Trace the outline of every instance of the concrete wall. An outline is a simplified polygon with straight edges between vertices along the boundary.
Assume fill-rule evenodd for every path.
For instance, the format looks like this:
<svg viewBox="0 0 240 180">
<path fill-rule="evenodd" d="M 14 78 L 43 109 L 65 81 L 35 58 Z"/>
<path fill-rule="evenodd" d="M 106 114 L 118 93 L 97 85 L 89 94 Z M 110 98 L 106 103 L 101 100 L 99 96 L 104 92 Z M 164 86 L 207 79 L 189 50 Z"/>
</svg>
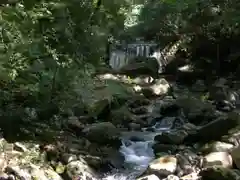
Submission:
<svg viewBox="0 0 240 180">
<path fill-rule="evenodd" d="M 114 69 L 119 69 L 125 65 L 128 64 L 129 60 L 133 58 L 138 56 L 149 57 L 159 57 L 159 53 L 155 52 L 155 54 L 151 54 L 151 48 L 155 46 L 156 46 L 156 44 L 150 43 L 135 43 L 131 44 L 128 44 L 125 50 L 113 50 L 110 54 L 110 66 Z"/>
</svg>

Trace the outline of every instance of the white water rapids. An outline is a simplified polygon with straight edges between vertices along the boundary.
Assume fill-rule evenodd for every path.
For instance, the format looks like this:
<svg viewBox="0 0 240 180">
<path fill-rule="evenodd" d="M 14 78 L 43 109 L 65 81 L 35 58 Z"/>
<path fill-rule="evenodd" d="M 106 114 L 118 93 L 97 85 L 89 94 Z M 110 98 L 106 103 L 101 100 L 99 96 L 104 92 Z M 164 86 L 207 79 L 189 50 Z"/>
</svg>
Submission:
<svg viewBox="0 0 240 180">
<path fill-rule="evenodd" d="M 153 160 L 155 156 L 153 151 L 152 146 L 154 143 L 154 137 L 164 131 L 167 131 L 171 129 L 171 124 L 169 124 L 169 118 L 173 118 L 171 117 L 162 119 L 161 123 L 157 123 L 153 128 L 155 129 L 155 132 L 147 132 L 149 131 L 137 132 L 133 131 L 131 132 L 127 132 L 123 133 L 122 138 L 122 145 L 120 149 L 120 151 L 123 155 L 125 158 L 125 165 L 128 167 L 123 172 L 119 172 L 109 175 L 102 180 L 134 180 L 146 170 L 151 160 L 152 161 Z M 136 137 L 140 139 L 142 140 L 140 141 L 130 141 L 131 137 Z"/>
</svg>

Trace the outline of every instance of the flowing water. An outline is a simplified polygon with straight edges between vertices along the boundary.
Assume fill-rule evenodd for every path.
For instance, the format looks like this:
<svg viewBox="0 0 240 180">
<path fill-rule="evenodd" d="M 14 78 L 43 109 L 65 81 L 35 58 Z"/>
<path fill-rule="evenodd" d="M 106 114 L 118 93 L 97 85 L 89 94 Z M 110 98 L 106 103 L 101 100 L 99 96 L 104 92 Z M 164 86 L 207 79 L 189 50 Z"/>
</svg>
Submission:
<svg viewBox="0 0 240 180">
<path fill-rule="evenodd" d="M 149 164 L 154 158 L 154 153 L 152 147 L 154 143 L 154 137 L 164 131 L 168 131 L 172 128 L 172 124 L 169 123 L 169 118 L 173 118 L 171 117 L 167 117 L 162 120 L 161 123 L 157 123 L 157 124 L 153 126 L 154 132 L 149 132 L 145 131 L 141 132 L 134 131 L 130 132 L 124 132 L 122 135 L 122 145 L 120 149 L 120 151 L 123 155 L 125 158 L 125 166 L 127 168 L 120 172 L 116 172 L 104 178 L 104 180 L 134 180 L 146 170 Z M 130 140 L 133 136 L 134 137 L 138 138 L 138 141 L 134 141 Z"/>
</svg>

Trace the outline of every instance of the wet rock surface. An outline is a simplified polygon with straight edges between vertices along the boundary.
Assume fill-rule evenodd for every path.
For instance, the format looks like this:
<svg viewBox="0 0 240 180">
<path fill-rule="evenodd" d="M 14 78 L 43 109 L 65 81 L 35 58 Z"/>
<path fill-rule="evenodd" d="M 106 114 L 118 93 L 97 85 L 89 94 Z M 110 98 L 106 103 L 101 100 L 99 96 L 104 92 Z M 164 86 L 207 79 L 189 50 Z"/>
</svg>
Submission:
<svg viewBox="0 0 240 180">
<path fill-rule="evenodd" d="M 233 179 L 239 179 L 240 177 L 237 169 L 239 166 L 239 147 L 239 120 L 239 111 L 231 107 L 229 111 L 219 107 L 220 98 L 211 94 L 211 100 L 202 100 L 201 98 L 193 97 L 184 97 L 168 99 L 165 102 L 162 98 L 163 103 L 158 103 L 159 108 L 157 112 L 162 116 L 158 119 L 157 124 L 161 124 L 169 116 L 175 115 L 176 119 L 173 126 L 170 125 L 170 131 L 162 132 L 156 135 L 154 139 L 155 141 L 153 149 L 157 158 L 152 162 L 158 162 L 159 164 L 154 166 L 159 168 L 157 171 L 151 171 L 151 162 L 145 173 L 150 175 L 142 174 L 146 177 L 155 175 L 154 177 L 169 179 L 224 179 L 228 178 Z M 160 159 L 165 157 L 167 154 L 176 157 L 177 167 L 172 171 L 163 171 L 160 167 L 161 163 Z M 207 88 L 200 80 L 192 89 L 192 91 L 201 92 L 205 92 Z M 220 97 L 233 104 L 234 104 L 234 100 L 237 101 L 235 96 L 234 98 L 230 91 L 227 95 L 225 93 Z M 220 86 L 217 82 L 212 86 Z M 223 169 L 220 173 L 216 168 Z M 225 107 L 229 105 L 229 103 L 225 103 Z M 214 101 L 212 104 L 212 98 Z"/>
<path fill-rule="evenodd" d="M 100 180 L 106 178 L 106 176 L 123 172 L 120 176 L 111 179 L 119 179 L 123 176 L 128 180 L 195 180 L 199 179 L 208 180 L 235 180 L 240 179 L 240 151 L 239 146 L 240 130 L 239 126 L 240 118 L 240 111 L 236 108 L 237 98 L 222 79 L 215 83 L 209 88 L 200 80 L 192 88 L 181 87 L 162 78 L 152 80 L 152 77 L 143 76 L 132 80 L 133 84 L 141 86 L 141 90 L 138 95 L 126 100 L 119 106 L 110 107 L 106 101 L 96 103 L 96 114 L 106 115 L 106 119 L 97 121 L 92 118 L 73 115 L 68 118 L 68 127 L 71 131 L 64 132 L 57 137 L 54 143 L 7 142 L 4 138 L 0 138 L 0 157 L 1 179 L 14 179 L 69 180 L 74 179 L 89 180 Z M 126 77 L 107 74 L 104 78 L 128 82 Z M 134 72 L 151 71 L 139 65 Z M 129 74 L 132 66 L 125 69 Z M 135 174 L 127 179 L 126 174 Z M 206 90 L 211 91 L 208 95 L 204 94 Z"/>
</svg>

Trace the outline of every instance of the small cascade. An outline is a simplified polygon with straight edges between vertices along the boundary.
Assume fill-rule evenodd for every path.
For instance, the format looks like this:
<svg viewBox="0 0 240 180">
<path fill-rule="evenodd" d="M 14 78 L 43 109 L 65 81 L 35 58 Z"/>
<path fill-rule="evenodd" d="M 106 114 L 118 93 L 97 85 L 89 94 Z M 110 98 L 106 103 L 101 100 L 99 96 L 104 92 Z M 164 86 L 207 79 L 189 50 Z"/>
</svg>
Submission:
<svg viewBox="0 0 240 180">
<path fill-rule="evenodd" d="M 114 172 L 109 175 L 108 175 L 102 180 L 136 180 L 136 177 L 140 176 L 147 168 L 149 164 L 155 157 L 152 147 L 154 143 L 154 137 L 164 131 L 169 131 L 172 127 L 168 122 L 169 122 L 169 118 L 173 118 L 171 117 L 166 117 L 160 122 L 162 123 L 157 123 L 153 126 L 154 132 L 143 131 L 141 132 L 137 131 L 127 132 L 123 133 L 122 138 L 122 145 L 120 149 L 120 152 L 124 155 L 125 159 L 125 169 L 121 172 Z M 131 140 L 132 136 L 138 138 L 138 141 Z"/>
</svg>

